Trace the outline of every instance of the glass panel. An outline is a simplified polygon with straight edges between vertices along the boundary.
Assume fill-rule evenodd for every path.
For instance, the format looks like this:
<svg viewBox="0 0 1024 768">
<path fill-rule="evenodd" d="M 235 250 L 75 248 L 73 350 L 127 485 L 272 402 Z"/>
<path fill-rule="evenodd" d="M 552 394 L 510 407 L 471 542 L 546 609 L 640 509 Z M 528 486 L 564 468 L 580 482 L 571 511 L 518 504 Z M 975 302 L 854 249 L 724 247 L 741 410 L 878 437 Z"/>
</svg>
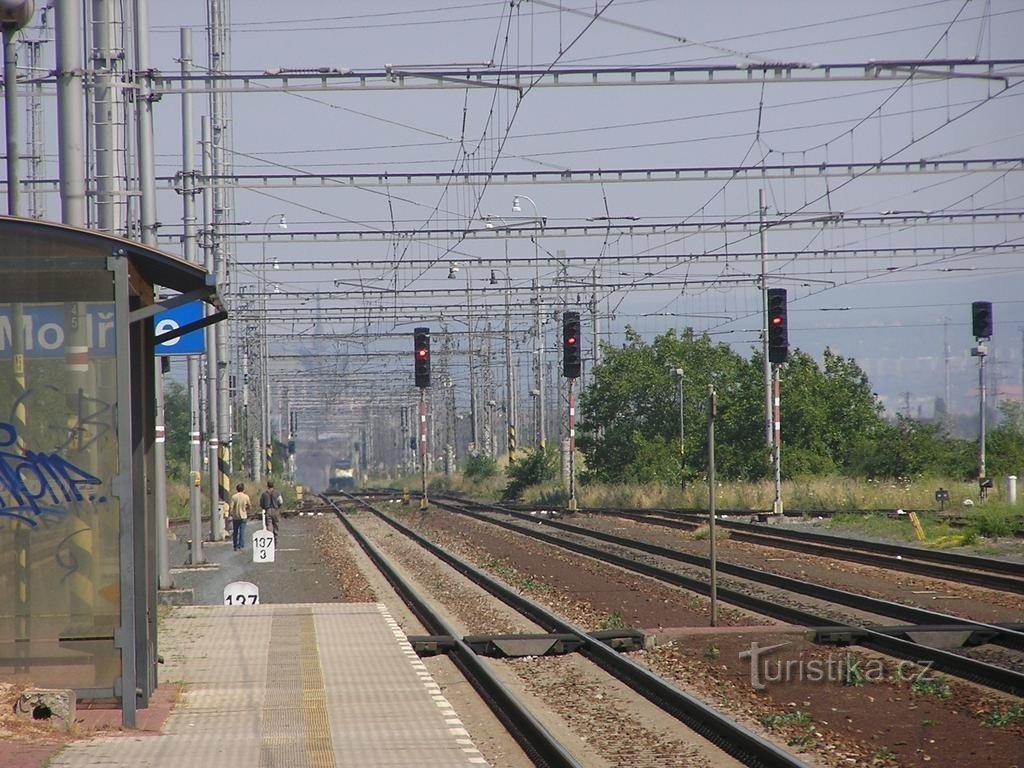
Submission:
<svg viewBox="0 0 1024 768">
<path fill-rule="evenodd" d="M 36 237 L 22 248 L 0 247 L 0 678 L 30 681 L 36 685 L 81 688 L 111 688 L 120 671 L 120 654 L 112 642 L 119 619 L 119 506 L 111 487 L 119 467 L 115 413 L 116 383 L 113 278 L 106 268 L 106 253 L 90 254 L 77 247 Z"/>
</svg>

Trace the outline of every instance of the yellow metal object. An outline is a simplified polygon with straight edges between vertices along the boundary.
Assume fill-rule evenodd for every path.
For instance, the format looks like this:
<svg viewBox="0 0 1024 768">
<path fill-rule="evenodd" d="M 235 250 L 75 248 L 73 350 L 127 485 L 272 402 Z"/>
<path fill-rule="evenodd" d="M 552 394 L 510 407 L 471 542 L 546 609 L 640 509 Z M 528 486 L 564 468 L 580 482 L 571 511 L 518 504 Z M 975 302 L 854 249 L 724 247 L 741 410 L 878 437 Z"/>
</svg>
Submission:
<svg viewBox="0 0 1024 768">
<path fill-rule="evenodd" d="M 922 526 L 916 512 L 910 511 L 908 515 L 914 527 L 916 537 L 920 541 L 925 540 L 925 534 Z"/>
<path fill-rule="evenodd" d="M 296 499 L 300 501 L 303 500 L 304 494 L 304 487 L 301 485 L 296 485 L 295 488 Z"/>
<path fill-rule="evenodd" d="M 408 506 L 410 503 L 411 498 L 409 489 L 407 487 L 403 488 L 402 495 L 402 504 Z"/>
<path fill-rule="evenodd" d="M 202 476 L 200 472 L 194 470 L 191 474 L 193 484 L 196 488 L 201 486 L 201 480 Z"/>
</svg>

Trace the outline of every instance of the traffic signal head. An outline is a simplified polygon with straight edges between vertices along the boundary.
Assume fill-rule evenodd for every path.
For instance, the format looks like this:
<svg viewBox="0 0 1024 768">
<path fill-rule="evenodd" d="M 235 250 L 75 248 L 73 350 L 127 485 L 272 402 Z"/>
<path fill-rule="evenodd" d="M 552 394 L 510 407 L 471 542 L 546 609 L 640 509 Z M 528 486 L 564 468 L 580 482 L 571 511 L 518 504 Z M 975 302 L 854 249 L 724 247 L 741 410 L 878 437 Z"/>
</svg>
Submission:
<svg viewBox="0 0 1024 768">
<path fill-rule="evenodd" d="M 581 370 L 580 335 L 580 313 L 573 311 L 565 311 L 563 315 L 563 376 L 567 378 L 579 378 Z"/>
<path fill-rule="evenodd" d="M 987 339 L 992 337 L 993 327 L 993 321 L 992 306 L 990 302 L 980 301 L 972 302 L 972 328 L 974 337 L 979 339 L 983 338 Z"/>
<path fill-rule="evenodd" d="M 429 328 L 420 327 L 414 329 L 414 356 L 415 386 L 421 388 L 430 387 L 430 343 Z"/>
<path fill-rule="evenodd" d="M 768 355 L 770 363 L 782 363 L 786 361 L 788 354 L 787 294 L 786 289 L 768 289 Z"/>
</svg>

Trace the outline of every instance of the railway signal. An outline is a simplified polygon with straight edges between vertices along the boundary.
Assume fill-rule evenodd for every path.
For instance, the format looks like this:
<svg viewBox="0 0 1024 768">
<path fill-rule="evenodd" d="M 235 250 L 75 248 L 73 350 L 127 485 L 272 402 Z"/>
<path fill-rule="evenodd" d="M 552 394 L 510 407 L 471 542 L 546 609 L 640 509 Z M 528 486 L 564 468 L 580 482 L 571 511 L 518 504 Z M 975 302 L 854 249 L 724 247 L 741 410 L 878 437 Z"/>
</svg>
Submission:
<svg viewBox="0 0 1024 768">
<path fill-rule="evenodd" d="M 422 389 L 430 386 L 430 343 L 429 328 L 423 327 L 414 328 L 414 355 L 415 377 L 415 386 Z"/>
<path fill-rule="evenodd" d="M 563 377 L 574 379 L 580 377 L 581 367 L 580 340 L 580 313 L 575 311 L 565 311 L 563 315 Z"/>
<path fill-rule="evenodd" d="M 972 303 L 972 324 L 973 336 L 977 339 L 991 339 L 993 331 L 993 321 L 992 306 L 990 302 L 982 301 L 977 301 Z"/>
<path fill-rule="evenodd" d="M 787 294 L 786 289 L 768 289 L 768 355 L 770 363 L 782 363 L 786 361 L 788 354 Z"/>
</svg>

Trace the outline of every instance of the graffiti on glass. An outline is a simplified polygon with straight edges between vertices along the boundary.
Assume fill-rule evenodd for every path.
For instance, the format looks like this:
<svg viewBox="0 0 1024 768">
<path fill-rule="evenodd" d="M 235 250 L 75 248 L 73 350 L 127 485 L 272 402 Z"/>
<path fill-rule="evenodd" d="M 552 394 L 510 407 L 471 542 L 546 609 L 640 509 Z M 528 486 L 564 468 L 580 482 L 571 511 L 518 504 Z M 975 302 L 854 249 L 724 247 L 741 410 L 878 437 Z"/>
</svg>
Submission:
<svg viewBox="0 0 1024 768">
<path fill-rule="evenodd" d="M 22 448 L 18 444 L 17 428 L 11 423 L 0 422 L 0 517 L 9 517 L 36 528 L 39 518 L 46 516 L 64 517 L 67 513 L 66 505 L 86 501 L 102 503 L 107 499 L 90 492 L 90 487 L 101 485 L 101 480 L 54 452 L 38 452 Z"/>
</svg>

